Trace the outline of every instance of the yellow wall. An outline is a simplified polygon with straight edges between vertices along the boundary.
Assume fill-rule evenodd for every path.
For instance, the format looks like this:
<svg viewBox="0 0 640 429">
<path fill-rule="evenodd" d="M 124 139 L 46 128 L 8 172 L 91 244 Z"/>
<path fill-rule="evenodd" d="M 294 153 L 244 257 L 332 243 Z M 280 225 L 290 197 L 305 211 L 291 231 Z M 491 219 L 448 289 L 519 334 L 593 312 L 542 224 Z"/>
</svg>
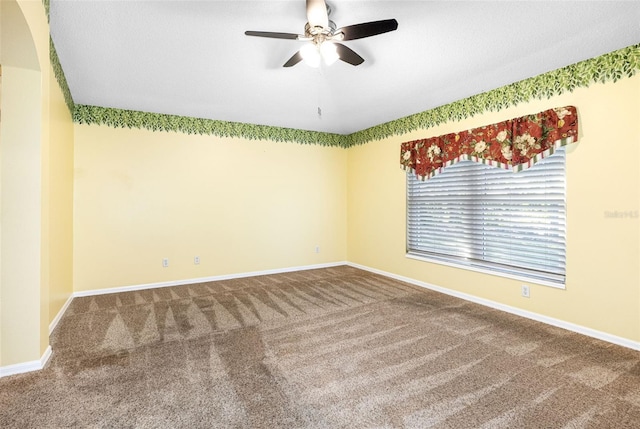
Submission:
<svg viewBox="0 0 640 429">
<path fill-rule="evenodd" d="M 197 278 L 342 261 L 346 259 L 346 168 L 347 150 L 300 144 L 211 137 L 92 125 L 75 125 L 74 290 L 81 291 Z M 169 258 L 169 267 L 162 268 L 162 258 Z M 200 265 L 194 265 L 194 256 L 201 257 Z M 320 253 L 315 253 L 315 246 L 320 246 Z"/>
<path fill-rule="evenodd" d="M 0 127 L 0 210 L 0 247 L 2 255 L 0 262 L 0 367 L 18 364 L 38 362 L 49 347 L 49 325 L 72 292 L 72 269 L 73 127 L 70 113 L 64 104 L 60 89 L 54 78 L 49 57 L 49 27 L 42 2 L 38 0 L 5 1 L 0 2 L 0 61 L 3 65 L 2 120 Z"/>
<path fill-rule="evenodd" d="M 640 341 L 640 218 L 607 218 L 606 212 L 619 211 L 638 212 L 640 197 L 640 149 L 640 75 L 614 83 L 598 84 L 546 100 L 537 100 L 497 112 L 486 113 L 460 122 L 449 122 L 440 126 L 351 148 L 348 153 L 348 261 L 355 263 L 562 320 L 634 341 Z M 580 121 L 581 141 L 569 150 L 567 158 L 567 272 L 566 291 L 532 284 L 530 299 L 519 296 L 522 282 L 406 258 L 406 177 L 399 165 L 399 146 L 401 142 L 468 129 L 564 105 L 577 105 Z"/>
<path fill-rule="evenodd" d="M 2 228 L 0 284 L 0 365 L 6 365 L 40 358 L 42 350 L 40 330 L 41 302 L 41 190 L 40 159 L 41 146 L 38 120 L 40 93 L 40 72 L 6 65 L 3 68 L 2 119 L 0 130 L 1 152 L 0 175 L 1 188 L 0 197 L 2 204 L 0 223 Z"/>
<path fill-rule="evenodd" d="M 50 116 L 49 120 L 50 130 L 49 165 L 47 178 L 49 215 L 49 267 L 48 274 L 49 296 L 49 317 L 46 323 L 50 323 L 60 311 L 73 292 L 73 185 L 74 161 L 73 152 L 74 138 L 73 134 L 74 128 L 71 115 L 65 103 L 62 92 L 51 69 L 49 81 L 50 91 Z"/>
</svg>

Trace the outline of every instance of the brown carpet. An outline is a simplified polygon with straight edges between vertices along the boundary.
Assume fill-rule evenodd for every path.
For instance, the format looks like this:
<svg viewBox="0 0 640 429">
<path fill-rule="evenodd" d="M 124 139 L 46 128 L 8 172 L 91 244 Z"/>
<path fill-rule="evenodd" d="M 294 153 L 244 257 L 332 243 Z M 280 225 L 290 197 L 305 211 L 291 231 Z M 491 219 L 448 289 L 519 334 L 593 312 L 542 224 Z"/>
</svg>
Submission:
<svg viewBox="0 0 640 429">
<path fill-rule="evenodd" d="M 5 428 L 417 428 L 640 428 L 640 352 L 634 351 L 348 267 L 317 270 L 74 299 L 51 339 L 54 354 L 46 370 L 0 379 L 0 427 Z"/>
</svg>

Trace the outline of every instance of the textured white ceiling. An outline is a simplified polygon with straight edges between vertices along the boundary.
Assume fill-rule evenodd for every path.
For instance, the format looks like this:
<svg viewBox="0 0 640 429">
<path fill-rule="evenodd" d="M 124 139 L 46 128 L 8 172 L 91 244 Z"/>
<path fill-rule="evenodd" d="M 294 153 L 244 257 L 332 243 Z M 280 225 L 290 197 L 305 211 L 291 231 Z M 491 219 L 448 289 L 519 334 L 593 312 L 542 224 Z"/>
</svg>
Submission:
<svg viewBox="0 0 640 429">
<path fill-rule="evenodd" d="M 640 42 L 640 1 L 362 1 L 336 0 L 330 3 L 333 10 L 331 18 L 339 27 L 369 21 L 394 18 L 399 22 L 398 31 L 344 43 L 366 59 L 362 65 L 355 67 L 342 62 L 315 70 L 302 63 L 288 69 L 281 66 L 304 42 L 244 36 L 245 30 L 303 33 L 306 20 L 304 0 L 270 1 L 200 1 L 166 0 L 159 1 L 51 0 L 50 17 L 51 33 L 75 103 L 346 134 L 429 109 Z"/>
</svg>

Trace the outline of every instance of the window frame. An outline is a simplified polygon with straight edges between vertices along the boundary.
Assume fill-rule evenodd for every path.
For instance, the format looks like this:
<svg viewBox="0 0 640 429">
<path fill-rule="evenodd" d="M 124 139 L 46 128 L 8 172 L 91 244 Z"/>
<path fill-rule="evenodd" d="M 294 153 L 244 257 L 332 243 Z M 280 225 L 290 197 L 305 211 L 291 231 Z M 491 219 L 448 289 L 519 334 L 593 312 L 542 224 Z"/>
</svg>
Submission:
<svg viewBox="0 0 640 429">
<path fill-rule="evenodd" d="M 566 155 L 566 149 L 563 147 L 556 150 L 556 153 L 563 150 L 564 162 L 563 166 L 564 176 L 564 256 L 565 260 L 563 280 L 553 280 L 550 278 L 545 278 L 544 274 L 537 276 L 533 274 L 534 270 L 507 266 L 500 268 L 500 264 L 474 259 L 465 259 L 461 257 L 444 254 L 428 253 L 422 252 L 409 248 L 410 244 L 410 223 L 409 219 L 410 213 L 409 209 L 410 201 L 409 197 L 410 189 L 410 176 L 413 172 L 407 172 L 406 183 L 405 246 L 405 258 L 476 272 L 521 281 L 526 283 L 543 285 L 559 289 L 566 289 L 566 274 L 567 238 L 566 234 L 567 224 L 567 210 Z M 521 172 L 517 173 L 509 172 L 506 174 L 522 174 Z"/>
</svg>

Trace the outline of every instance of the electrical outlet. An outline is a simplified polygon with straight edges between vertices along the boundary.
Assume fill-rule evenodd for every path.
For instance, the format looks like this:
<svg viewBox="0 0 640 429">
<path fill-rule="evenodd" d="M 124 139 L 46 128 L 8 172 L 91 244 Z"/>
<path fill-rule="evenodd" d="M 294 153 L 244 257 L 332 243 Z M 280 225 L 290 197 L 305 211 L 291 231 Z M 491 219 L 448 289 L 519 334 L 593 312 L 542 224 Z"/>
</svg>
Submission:
<svg viewBox="0 0 640 429">
<path fill-rule="evenodd" d="M 168 258 L 163 258 L 162 261 L 162 266 L 166 268 L 167 267 L 169 266 L 169 262 Z"/>
<path fill-rule="evenodd" d="M 315 249 L 315 253 L 320 253 L 320 246 L 316 246 Z"/>
<path fill-rule="evenodd" d="M 196 265 L 200 264 L 200 258 L 199 256 L 195 256 L 194 259 L 194 264 Z"/>
<path fill-rule="evenodd" d="M 523 297 L 529 298 L 530 296 L 530 287 L 527 285 L 521 285 L 521 293 Z"/>
</svg>

